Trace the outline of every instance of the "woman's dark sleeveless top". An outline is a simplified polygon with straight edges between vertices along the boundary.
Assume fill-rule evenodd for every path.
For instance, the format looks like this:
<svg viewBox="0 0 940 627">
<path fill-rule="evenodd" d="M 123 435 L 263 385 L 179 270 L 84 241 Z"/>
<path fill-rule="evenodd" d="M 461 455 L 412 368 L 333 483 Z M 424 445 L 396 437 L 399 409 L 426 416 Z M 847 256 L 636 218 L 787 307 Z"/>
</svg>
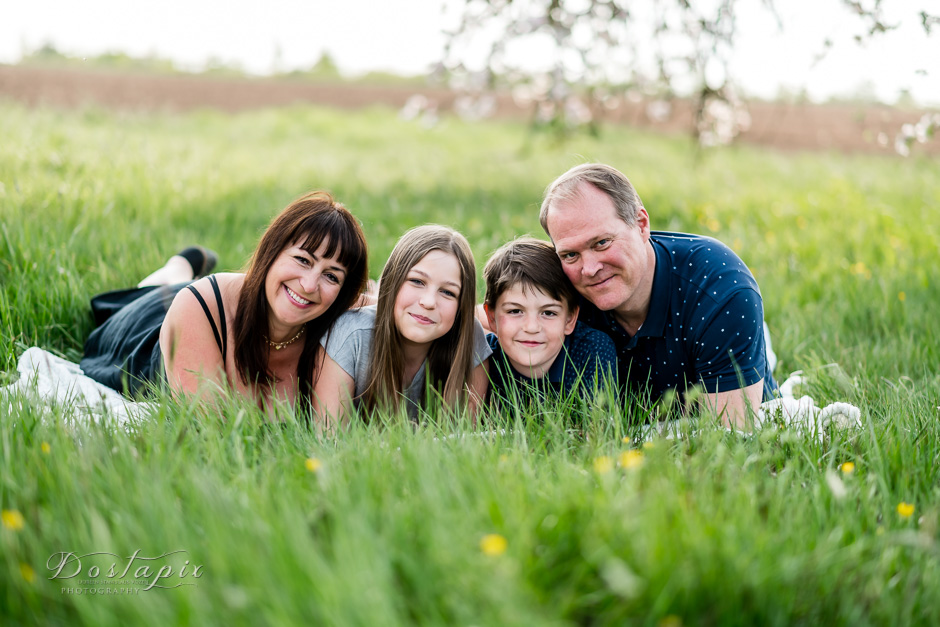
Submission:
<svg viewBox="0 0 940 627">
<path fill-rule="evenodd" d="M 204 299 L 189 282 L 168 286 L 154 286 L 109 292 L 93 297 L 91 304 L 97 327 L 88 338 L 80 365 L 85 374 L 96 381 L 121 392 L 130 397 L 138 397 L 149 388 L 165 384 L 166 380 L 159 340 L 160 330 L 170 305 L 179 291 L 188 288 L 196 297 L 209 321 L 224 362 L 227 351 L 227 326 L 222 298 L 215 275 L 208 278 L 217 302 L 220 320 L 217 325 Z"/>
</svg>

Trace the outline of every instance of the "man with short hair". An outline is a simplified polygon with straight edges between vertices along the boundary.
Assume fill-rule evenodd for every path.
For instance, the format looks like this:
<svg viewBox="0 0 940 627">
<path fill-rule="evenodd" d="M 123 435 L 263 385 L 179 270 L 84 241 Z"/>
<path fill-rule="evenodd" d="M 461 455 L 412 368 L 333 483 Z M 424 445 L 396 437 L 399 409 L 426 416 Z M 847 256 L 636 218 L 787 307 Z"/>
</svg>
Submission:
<svg viewBox="0 0 940 627">
<path fill-rule="evenodd" d="M 703 387 L 702 402 L 716 411 L 726 426 L 744 427 L 748 405 L 754 409 L 776 388 L 766 356 L 762 301 L 758 286 L 745 264 L 726 245 L 705 236 L 651 231 L 648 213 L 627 177 L 613 167 L 601 164 L 584 164 L 567 171 L 547 188 L 540 212 L 540 222 L 552 241 L 566 274 L 582 297 L 580 320 L 610 335 L 617 347 L 619 382 L 633 392 L 656 399 L 670 388 L 682 395 L 694 384 Z"/>
</svg>

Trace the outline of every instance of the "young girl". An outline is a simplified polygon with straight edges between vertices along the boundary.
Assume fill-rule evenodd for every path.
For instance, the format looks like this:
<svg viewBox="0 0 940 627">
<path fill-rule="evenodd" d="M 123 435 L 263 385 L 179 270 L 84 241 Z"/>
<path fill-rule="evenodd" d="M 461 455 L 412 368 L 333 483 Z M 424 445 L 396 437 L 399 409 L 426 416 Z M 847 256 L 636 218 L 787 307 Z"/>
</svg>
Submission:
<svg viewBox="0 0 940 627">
<path fill-rule="evenodd" d="M 346 312 L 321 342 L 325 349 L 324 361 L 315 391 L 321 415 L 328 424 L 331 418 L 346 422 L 353 402 L 367 414 L 378 407 L 396 411 L 404 401 L 409 416 L 415 421 L 425 398 L 426 382 L 450 407 L 465 400 L 473 413 L 486 393 L 487 377 L 483 363 L 491 354 L 481 326 L 474 316 L 476 272 L 472 253 L 465 238 L 453 229 L 436 225 L 427 225 L 412 229 L 403 235 L 394 248 L 380 278 L 377 305 Z"/>
</svg>

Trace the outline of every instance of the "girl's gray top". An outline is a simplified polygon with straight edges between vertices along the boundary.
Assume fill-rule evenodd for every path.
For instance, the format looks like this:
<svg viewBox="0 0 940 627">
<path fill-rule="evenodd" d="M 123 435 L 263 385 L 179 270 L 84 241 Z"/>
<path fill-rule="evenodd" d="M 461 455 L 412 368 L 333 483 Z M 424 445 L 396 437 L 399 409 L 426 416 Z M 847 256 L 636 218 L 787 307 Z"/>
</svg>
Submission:
<svg viewBox="0 0 940 627">
<path fill-rule="evenodd" d="M 354 397 L 359 397 L 364 391 L 368 381 L 368 372 L 373 328 L 375 323 L 376 308 L 374 305 L 348 311 L 339 317 L 328 333 L 320 340 L 327 353 L 355 382 Z M 410 401 L 407 405 L 409 417 L 416 420 L 425 390 L 425 362 L 404 391 L 405 397 Z M 473 347 L 474 353 L 474 367 L 480 364 L 491 355 L 492 351 L 486 340 L 484 331 L 480 323 L 475 318 Z"/>
</svg>

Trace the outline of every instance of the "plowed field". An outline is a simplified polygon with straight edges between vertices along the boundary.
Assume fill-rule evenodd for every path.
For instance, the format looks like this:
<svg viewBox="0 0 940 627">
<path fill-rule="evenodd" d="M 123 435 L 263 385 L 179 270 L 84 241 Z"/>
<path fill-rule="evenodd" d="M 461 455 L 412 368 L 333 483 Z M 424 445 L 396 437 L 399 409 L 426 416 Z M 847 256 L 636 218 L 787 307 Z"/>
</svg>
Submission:
<svg viewBox="0 0 940 627">
<path fill-rule="evenodd" d="M 201 108 L 213 108 L 232 112 L 259 108 L 308 103 L 344 108 L 374 106 L 402 107 L 418 90 L 442 112 L 454 106 L 455 94 L 442 89 L 336 83 L 318 83 L 296 80 L 210 78 L 195 76 L 170 76 L 12 66 L 0 66 L 0 98 L 22 102 L 32 106 L 76 107 L 92 105 L 118 109 L 183 111 Z M 740 136 L 739 141 L 792 150 L 824 150 L 892 154 L 894 138 L 903 123 L 917 121 L 923 112 L 882 106 L 789 104 L 753 102 L 748 105 L 752 122 L 749 129 Z M 691 105 L 683 101 L 673 102 L 668 115 L 653 120 L 645 103 L 624 102 L 605 114 L 609 121 L 670 132 L 688 132 L 692 118 Z M 532 113 L 528 110 L 517 106 L 509 96 L 497 98 L 496 115 L 524 118 Z M 940 139 L 914 148 L 915 154 L 940 154 Z"/>
</svg>

